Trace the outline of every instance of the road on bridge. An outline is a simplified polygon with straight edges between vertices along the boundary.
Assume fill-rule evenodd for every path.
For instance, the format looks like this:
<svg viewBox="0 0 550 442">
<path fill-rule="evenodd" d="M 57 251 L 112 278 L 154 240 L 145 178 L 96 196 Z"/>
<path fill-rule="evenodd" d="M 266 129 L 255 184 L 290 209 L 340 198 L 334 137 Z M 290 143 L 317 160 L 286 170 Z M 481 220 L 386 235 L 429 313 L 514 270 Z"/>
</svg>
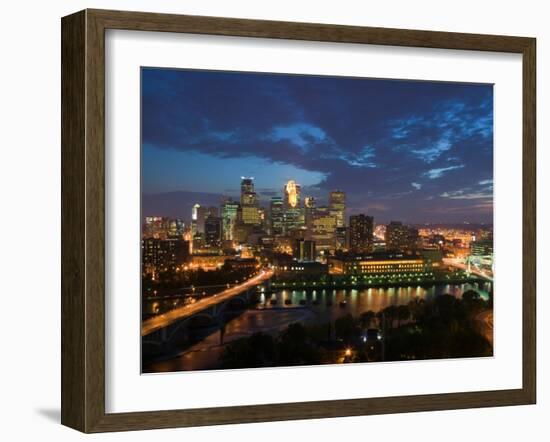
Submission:
<svg viewBox="0 0 550 442">
<path fill-rule="evenodd" d="M 467 264 L 463 263 L 458 259 L 454 258 L 444 258 L 443 261 L 444 264 L 454 267 L 458 269 L 466 271 L 468 268 Z M 470 268 L 470 273 L 485 279 L 489 281 L 493 280 L 492 276 L 486 272 L 479 270 L 472 266 Z"/>
<path fill-rule="evenodd" d="M 258 275 L 238 285 L 236 285 L 221 292 L 200 300 L 192 304 L 181 307 L 148 319 L 142 322 L 141 336 L 145 336 L 170 325 L 175 322 L 195 314 L 203 310 L 227 300 L 271 278 L 274 272 L 270 269 L 266 269 L 261 271 Z"/>
</svg>

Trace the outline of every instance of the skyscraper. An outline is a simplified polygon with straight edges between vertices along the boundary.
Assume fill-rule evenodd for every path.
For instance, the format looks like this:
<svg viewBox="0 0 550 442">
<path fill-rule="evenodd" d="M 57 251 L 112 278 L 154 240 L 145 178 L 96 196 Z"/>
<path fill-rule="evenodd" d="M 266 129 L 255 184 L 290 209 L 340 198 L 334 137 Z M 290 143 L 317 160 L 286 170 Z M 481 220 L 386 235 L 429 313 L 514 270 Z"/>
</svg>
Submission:
<svg viewBox="0 0 550 442">
<path fill-rule="evenodd" d="M 251 193 L 255 193 L 254 186 L 254 182 L 253 184 L 254 177 L 248 177 L 248 178 L 243 176 L 242 178 L 241 176 L 241 198 L 243 194 Z"/>
<path fill-rule="evenodd" d="M 204 227 L 205 219 L 210 215 L 214 216 L 218 216 L 218 211 L 217 207 L 208 207 L 202 206 L 197 203 L 192 207 L 192 227 L 193 233 L 204 233 Z"/>
<path fill-rule="evenodd" d="M 284 231 L 284 215 L 283 198 L 278 196 L 272 196 L 270 203 L 270 214 L 269 218 L 270 232 L 273 235 L 282 235 Z"/>
<path fill-rule="evenodd" d="M 373 218 L 364 214 L 360 214 L 356 215 L 350 216 L 349 225 L 349 246 L 352 251 L 356 253 L 371 253 L 373 249 Z"/>
<path fill-rule="evenodd" d="M 169 220 L 168 236 L 171 238 L 181 239 L 183 236 L 185 227 L 185 223 L 181 219 L 177 218 Z"/>
<path fill-rule="evenodd" d="M 310 234 L 312 230 L 312 223 L 313 219 L 316 209 L 316 201 L 314 197 L 304 197 L 304 220 L 306 229 Z"/>
<path fill-rule="evenodd" d="M 258 198 L 254 188 L 253 178 L 242 177 L 241 184 L 241 193 L 240 197 L 241 207 L 241 219 L 242 223 L 246 224 L 259 225 L 261 221 L 258 209 Z"/>
<path fill-rule="evenodd" d="M 220 247 L 222 238 L 222 218 L 210 215 L 205 219 L 205 244 L 210 247 Z"/>
<path fill-rule="evenodd" d="M 329 197 L 329 208 L 332 214 L 336 217 L 337 221 L 337 227 L 345 227 L 345 216 L 346 200 L 345 193 L 337 190 L 330 192 Z"/>
<path fill-rule="evenodd" d="M 300 208 L 300 199 L 301 187 L 293 180 L 289 180 L 284 187 L 284 196 L 285 208 Z"/>
<path fill-rule="evenodd" d="M 335 235 L 337 218 L 332 215 L 328 207 L 318 207 L 313 211 L 311 220 L 307 235 L 309 238 L 315 241 L 318 250 L 334 250 L 336 247 L 336 240 Z"/>
<path fill-rule="evenodd" d="M 304 227 L 304 211 L 301 205 L 301 187 L 293 180 L 289 180 L 285 185 L 283 189 L 284 199 L 284 234 L 289 234 L 292 230 L 302 228 Z"/>
<path fill-rule="evenodd" d="M 231 200 L 227 200 L 223 202 L 221 209 L 222 227 L 222 235 L 223 239 L 229 241 L 234 239 L 234 228 L 237 221 L 237 215 L 239 207 L 238 203 Z"/>
</svg>

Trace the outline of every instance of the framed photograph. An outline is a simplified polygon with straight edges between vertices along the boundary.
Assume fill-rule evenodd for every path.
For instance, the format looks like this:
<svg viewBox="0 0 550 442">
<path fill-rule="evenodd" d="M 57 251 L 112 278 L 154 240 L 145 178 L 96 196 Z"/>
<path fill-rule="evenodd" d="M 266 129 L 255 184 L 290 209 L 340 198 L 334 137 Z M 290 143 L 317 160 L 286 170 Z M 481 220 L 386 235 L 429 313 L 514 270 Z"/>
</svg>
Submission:
<svg viewBox="0 0 550 442">
<path fill-rule="evenodd" d="M 87 10 L 62 18 L 62 423 L 84 432 L 97 432 L 530 404 L 536 401 L 535 293 L 536 289 L 535 186 L 535 38 L 96 10 Z"/>
</svg>

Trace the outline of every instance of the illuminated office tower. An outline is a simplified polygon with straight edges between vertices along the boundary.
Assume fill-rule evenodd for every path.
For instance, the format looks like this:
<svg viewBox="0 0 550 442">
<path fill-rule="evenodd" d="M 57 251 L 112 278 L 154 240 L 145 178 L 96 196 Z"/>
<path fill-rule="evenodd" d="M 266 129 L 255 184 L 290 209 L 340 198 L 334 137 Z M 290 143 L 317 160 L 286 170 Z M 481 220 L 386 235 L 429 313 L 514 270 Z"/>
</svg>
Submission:
<svg viewBox="0 0 550 442">
<path fill-rule="evenodd" d="M 345 227 L 345 216 L 346 200 L 345 193 L 341 191 L 332 191 L 329 195 L 329 208 L 332 214 L 336 217 L 337 221 L 337 227 Z"/>
<path fill-rule="evenodd" d="M 199 224 L 202 226 L 204 225 L 204 211 L 200 204 L 197 203 L 193 205 L 192 210 L 192 221 L 193 227 L 194 225 L 193 232 L 194 234 L 199 232 L 198 228 Z"/>
<path fill-rule="evenodd" d="M 192 229 L 193 233 L 204 233 L 205 225 L 205 219 L 209 216 L 218 216 L 218 209 L 215 207 L 208 207 L 202 206 L 198 203 L 193 206 L 192 211 Z"/>
<path fill-rule="evenodd" d="M 240 200 L 241 204 L 240 213 L 242 223 L 246 224 L 259 225 L 261 222 L 258 204 L 258 197 L 254 189 L 253 178 L 241 177 L 241 193 Z"/>
<path fill-rule="evenodd" d="M 284 213 L 283 198 L 279 196 L 271 197 L 270 206 L 270 214 L 269 218 L 270 222 L 270 233 L 273 235 L 282 235 L 284 232 Z"/>
<path fill-rule="evenodd" d="M 192 208 L 191 221 L 190 226 L 191 236 L 193 236 L 197 233 L 198 233 L 197 227 L 198 221 L 198 210 L 201 206 L 197 203 L 195 204 L 194 204 Z"/>
<path fill-rule="evenodd" d="M 312 214 L 311 223 L 311 227 L 308 231 L 308 238 L 315 241 L 317 249 L 321 251 L 326 250 L 334 250 L 336 246 L 336 225 L 337 221 L 335 216 L 332 215 L 328 207 L 317 207 Z"/>
<path fill-rule="evenodd" d="M 253 177 L 248 178 L 244 177 L 241 177 L 241 191 L 240 200 L 241 206 L 257 206 L 258 202 L 257 195 L 254 188 Z"/>
<path fill-rule="evenodd" d="M 304 210 L 301 206 L 301 201 L 300 196 L 301 190 L 300 186 L 293 180 L 289 180 L 285 185 L 283 190 L 284 198 L 284 234 L 287 235 L 294 230 L 303 228 L 305 224 L 304 214 Z"/>
<path fill-rule="evenodd" d="M 300 207 L 300 199 L 301 187 L 293 180 L 289 180 L 284 187 L 284 201 L 286 209 L 294 209 Z"/>
<path fill-rule="evenodd" d="M 357 215 L 350 216 L 349 225 L 349 249 L 355 253 L 371 253 L 373 250 L 373 218 L 364 214 L 359 214 Z"/>
<path fill-rule="evenodd" d="M 257 225 L 261 224 L 260 214 L 258 208 L 255 206 L 241 206 L 241 219 L 244 224 Z"/>
<path fill-rule="evenodd" d="M 182 219 L 176 218 L 174 219 L 170 219 L 168 229 L 168 236 L 171 238 L 181 239 L 183 237 L 185 228 L 185 224 Z"/>
<path fill-rule="evenodd" d="M 224 240 L 234 240 L 234 228 L 237 221 L 237 215 L 239 207 L 238 203 L 231 200 L 226 200 L 228 201 L 223 202 L 221 209 L 222 227 L 222 236 Z"/>
</svg>

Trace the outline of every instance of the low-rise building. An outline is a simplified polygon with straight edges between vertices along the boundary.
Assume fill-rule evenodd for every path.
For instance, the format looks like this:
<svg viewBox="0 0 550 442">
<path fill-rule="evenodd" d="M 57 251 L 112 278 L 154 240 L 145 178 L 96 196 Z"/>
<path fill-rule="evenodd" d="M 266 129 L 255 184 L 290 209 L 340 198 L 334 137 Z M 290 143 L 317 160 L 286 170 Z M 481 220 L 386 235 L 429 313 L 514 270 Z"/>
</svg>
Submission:
<svg viewBox="0 0 550 442">
<path fill-rule="evenodd" d="M 388 253 L 382 254 L 372 253 L 374 254 L 363 255 L 345 254 L 328 257 L 329 273 L 336 275 L 370 275 L 423 273 L 431 271 L 433 267 L 432 261 L 425 259 L 420 255 L 406 255 L 402 253 Z"/>
<path fill-rule="evenodd" d="M 201 268 L 205 270 L 215 270 L 220 268 L 224 265 L 226 260 L 234 258 L 234 255 L 214 254 L 195 254 L 190 257 L 189 267 L 193 269 Z"/>
</svg>

